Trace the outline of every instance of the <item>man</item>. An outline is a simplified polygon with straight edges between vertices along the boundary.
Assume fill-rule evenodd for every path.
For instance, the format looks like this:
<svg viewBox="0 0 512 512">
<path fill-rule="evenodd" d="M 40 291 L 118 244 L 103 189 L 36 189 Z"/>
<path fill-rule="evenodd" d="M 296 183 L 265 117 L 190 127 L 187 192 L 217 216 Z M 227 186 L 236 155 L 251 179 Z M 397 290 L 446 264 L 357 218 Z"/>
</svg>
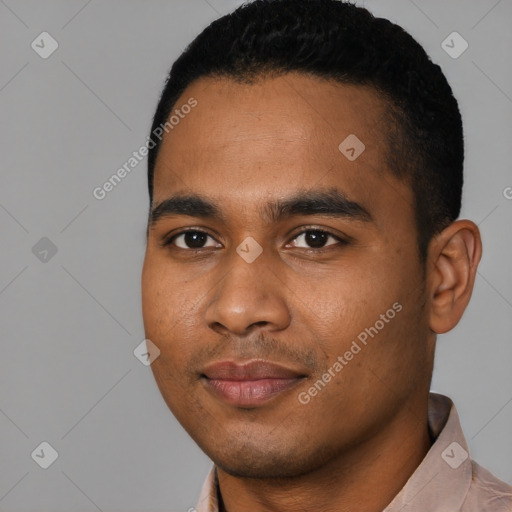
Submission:
<svg viewBox="0 0 512 512">
<path fill-rule="evenodd" d="M 511 488 L 471 460 L 455 409 L 449 398 L 429 392 L 437 336 L 456 326 L 469 302 L 482 249 L 478 227 L 470 220 L 457 220 L 461 204 L 463 149 L 462 123 L 457 103 L 442 72 L 403 29 L 356 6 L 334 0 L 257 0 L 212 23 L 197 37 L 173 65 L 153 120 L 148 176 L 151 208 L 142 283 L 143 314 L 146 336 L 161 352 L 151 366 L 162 396 L 178 420 L 214 463 L 196 510 L 212 512 L 306 511 L 505 511 L 511 508 Z"/>
</svg>

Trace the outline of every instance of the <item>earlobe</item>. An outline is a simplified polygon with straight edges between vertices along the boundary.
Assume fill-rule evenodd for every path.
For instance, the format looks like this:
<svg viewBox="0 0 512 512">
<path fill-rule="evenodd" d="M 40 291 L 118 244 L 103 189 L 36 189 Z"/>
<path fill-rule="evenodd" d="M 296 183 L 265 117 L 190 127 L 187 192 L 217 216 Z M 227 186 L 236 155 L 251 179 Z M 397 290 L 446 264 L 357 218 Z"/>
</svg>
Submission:
<svg viewBox="0 0 512 512">
<path fill-rule="evenodd" d="M 470 220 L 459 220 L 452 223 L 433 239 L 429 247 L 428 281 L 429 285 L 430 311 L 430 327 L 435 333 L 439 334 L 449 331 L 457 325 L 470 299 L 474 284 L 478 264 L 481 258 L 482 246 L 479 228 Z"/>
</svg>

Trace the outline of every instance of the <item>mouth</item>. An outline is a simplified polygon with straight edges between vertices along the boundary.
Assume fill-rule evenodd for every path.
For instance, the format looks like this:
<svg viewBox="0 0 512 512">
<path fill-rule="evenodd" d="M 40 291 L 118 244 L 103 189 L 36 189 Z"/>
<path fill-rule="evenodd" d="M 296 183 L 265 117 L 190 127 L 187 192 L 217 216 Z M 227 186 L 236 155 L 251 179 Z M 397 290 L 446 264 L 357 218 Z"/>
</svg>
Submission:
<svg viewBox="0 0 512 512">
<path fill-rule="evenodd" d="M 245 363 L 237 363 L 233 361 L 224 361 L 207 366 L 202 372 L 201 379 L 208 390 L 217 398 L 230 405 L 241 407 L 254 407 L 262 405 L 298 385 L 307 375 L 299 371 L 276 364 L 272 362 L 261 360 L 253 360 Z"/>
</svg>

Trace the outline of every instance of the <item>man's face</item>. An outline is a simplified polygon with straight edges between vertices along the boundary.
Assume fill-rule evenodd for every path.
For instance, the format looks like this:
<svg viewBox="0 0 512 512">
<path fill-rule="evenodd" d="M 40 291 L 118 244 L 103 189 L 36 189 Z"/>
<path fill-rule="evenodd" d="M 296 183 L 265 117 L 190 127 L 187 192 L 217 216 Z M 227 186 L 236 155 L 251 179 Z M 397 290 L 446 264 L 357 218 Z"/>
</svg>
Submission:
<svg viewBox="0 0 512 512">
<path fill-rule="evenodd" d="M 162 351 L 151 366 L 163 397 L 175 416 L 206 454 L 223 469 L 233 475 L 259 477 L 300 475 L 319 467 L 382 432 L 396 420 L 415 421 L 414 404 L 428 392 L 433 348 L 427 317 L 423 270 L 418 257 L 413 195 L 409 186 L 393 177 L 386 165 L 387 137 L 383 120 L 384 104 L 372 90 L 356 86 L 343 86 L 291 73 L 248 86 L 229 80 L 201 79 L 190 86 L 174 106 L 179 109 L 192 96 L 198 103 L 164 138 L 155 168 L 153 209 L 172 196 L 199 196 L 214 204 L 222 217 L 209 216 L 189 202 L 188 215 L 178 214 L 172 204 L 160 208 L 150 228 L 142 279 L 143 313 L 146 336 Z M 297 207 L 270 212 L 267 203 L 283 202 L 305 196 Z M 337 207 L 325 201 L 323 212 L 313 200 L 326 192 L 339 195 Z M 247 363 L 264 360 L 288 369 L 273 372 L 264 366 L 244 367 Z M 338 145 L 353 133 L 366 147 L 358 157 L 353 137 L 339 150 Z M 224 362 L 234 363 L 217 369 L 214 364 Z"/>
</svg>

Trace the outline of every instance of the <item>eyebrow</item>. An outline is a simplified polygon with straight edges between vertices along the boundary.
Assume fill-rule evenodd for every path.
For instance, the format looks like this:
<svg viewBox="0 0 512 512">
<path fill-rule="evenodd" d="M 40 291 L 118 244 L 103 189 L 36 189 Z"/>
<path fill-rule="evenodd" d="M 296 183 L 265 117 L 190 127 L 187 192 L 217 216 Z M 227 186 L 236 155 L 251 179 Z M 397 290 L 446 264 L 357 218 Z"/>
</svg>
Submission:
<svg viewBox="0 0 512 512">
<path fill-rule="evenodd" d="M 324 190 L 299 192 L 285 199 L 279 199 L 271 201 L 265 204 L 260 211 L 261 216 L 270 222 L 275 223 L 293 216 L 306 215 L 317 215 L 329 217 L 340 218 L 369 222 L 373 220 L 371 214 L 360 204 L 349 199 L 341 192 L 335 188 Z M 188 216 L 216 220 L 225 223 L 225 218 L 220 207 L 207 197 L 195 194 L 175 195 L 162 201 L 150 211 L 150 224 L 154 225 L 159 219 L 176 216 Z"/>
</svg>

